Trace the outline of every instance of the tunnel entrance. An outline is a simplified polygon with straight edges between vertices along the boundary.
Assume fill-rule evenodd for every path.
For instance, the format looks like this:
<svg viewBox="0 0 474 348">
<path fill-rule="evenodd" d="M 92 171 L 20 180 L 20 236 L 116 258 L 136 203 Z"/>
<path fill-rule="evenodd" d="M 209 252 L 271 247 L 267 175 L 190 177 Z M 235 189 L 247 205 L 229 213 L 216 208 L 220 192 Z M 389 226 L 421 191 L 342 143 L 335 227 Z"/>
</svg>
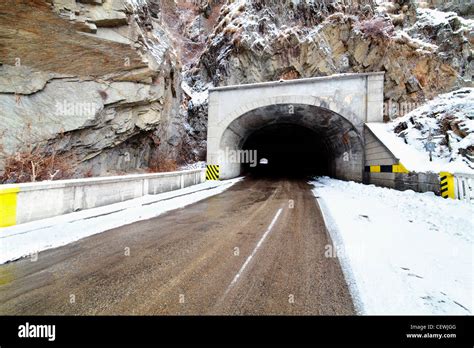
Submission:
<svg viewBox="0 0 474 348">
<path fill-rule="evenodd" d="M 290 175 L 294 176 L 325 175 L 346 180 L 363 181 L 363 166 L 364 154 L 362 137 L 352 122 L 341 115 L 326 108 L 304 104 L 273 104 L 256 108 L 242 114 L 231 121 L 215 139 L 209 138 L 211 151 L 208 155 L 210 162 L 219 163 L 221 178 L 229 178 L 248 173 L 259 175 Z M 236 160 L 237 157 L 227 155 L 243 150 L 247 154 L 251 150 L 257 150 L 257 166 L 252 166 L 253 162 Z"/>
<path fill-rule="evenodd" d="M 322 140 L 322 135 L 311 129 L 300 125 L 286 123 L 269 125 L 253 132 L 246 140 L 242 146 L 243 150 L 251 151 L 255 151 L 257 160 L 253 163 L 248 163 L 244 164 L 243 173 L 258 177 L 307 177 L 319 175 L 331 175 L 330 164 L 331 160 L 330 153 Z"/>
<path fill-rule="evenodd" d="M 345 74 L 287 81 L 278 81 L 232 86 L 225 86 L 209 89 L 207 136 L 207 166 L 214 166 L 219 173 L 219 179 L 223 180 L 237 177 L 253 169 L 244 162 L 235 160 L 234 153 L 250 147 L 257 147 L 270 158 L 266 158 L 260 153 L 260 160 L 266 160 L 269 168 L 274 167 L 283 172 L 303 166 L 303 172 L 323 173 L 339 179 L 362 182 L 366 175 L 364 171 L 365 157 L 364 124 L 368 122 L 383 122 L 383 108 L 384 72 L 371 73 Z M 271 141 L 267 135 L 272 134 L 281 139 L 285 138 L 289 144 L 283 149 L 280 142 Z M 315 136 L 310 137 L 308 132 L 299 128 L 286 128 L 287 124 L 302 126 L 314 132 Z M 263 128 L 272 125 L 284 128 L 281 132 Z M 317 157 L 319 161 L 307 161 L 307 157 Z M 281 163 L 281 158 L 285 158 L 285 164 Z"/>
</svg>

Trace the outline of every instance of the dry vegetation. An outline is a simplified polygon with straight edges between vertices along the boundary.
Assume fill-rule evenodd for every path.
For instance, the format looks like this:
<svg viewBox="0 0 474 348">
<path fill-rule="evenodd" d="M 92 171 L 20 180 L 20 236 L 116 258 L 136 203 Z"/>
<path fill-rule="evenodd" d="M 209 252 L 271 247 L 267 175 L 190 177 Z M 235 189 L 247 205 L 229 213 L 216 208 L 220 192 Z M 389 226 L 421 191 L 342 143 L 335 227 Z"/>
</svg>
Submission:
<svg viewBox="0 0 474 348">
<path fill-rule="evenodd" d="M 285 80 L 289 80 L 298 79 L 301 77 L 299 73 L 293 68 L 294 69 L 289 69 L 281 73 L 278 79 Z"/>
<path fill-rule="evenodd" d="M 178 0 L 179 1 L 163 1 L 160 10 L 161 12 L 162 24 L 166 26 L 168 30 L 172 35 L 181 60 L 186 65 L 194 63 L 205 48 L 205 42 L 209 34 L 213 29 L 219 17 L 221 8 L 225 2 L 224 0 L 204 1 L 200 1 Z M 198 26 L 200 33 L 197 37 L 190 37 L 190 31 L 192 23 L 199 15 Z"/>
<path fill-rule="evenodd" d="M 180 168 L 179 167 L 176 161 L 171 159 L 162 159 L 158 160 L 152 160 L 149 165 L 148 172 L 152 173 L 161 172 L 169 172 L 176 171 Z"/>
<path fill-rule="evenodd" d="M 71 177 L 73 173 L 72 163 L 71 158 L 55 154 L 57 153 L 46 153 L 36 149 L 30 151 L 18 152 L 5 158 L 5 166 L 4 171 L 0 178 L 0 183 L 19 183 L 51 180 L 66 179 Z"/>
<path fill-rule="evenodd" d="M 365 36 L 377 40 L 383 40 L 388 39 L 393 36 L 394 32 L 394 27 L 390 20 L 382 17 L 375 17 L 362 21 L 356 24 L 356 29 L 360 30 Z"/>
</svg>

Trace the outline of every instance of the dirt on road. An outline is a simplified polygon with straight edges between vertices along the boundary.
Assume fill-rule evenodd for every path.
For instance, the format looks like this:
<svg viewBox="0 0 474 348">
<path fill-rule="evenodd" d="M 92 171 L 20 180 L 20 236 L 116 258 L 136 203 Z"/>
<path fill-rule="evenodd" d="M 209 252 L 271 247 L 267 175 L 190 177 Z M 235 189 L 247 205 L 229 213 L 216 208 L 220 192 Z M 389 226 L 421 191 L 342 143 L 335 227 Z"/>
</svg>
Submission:
<svg viewBox="0 0 474 348">
<path fill-rule="evenodd" d="M 0 266 L 0 314 L 42 314 L 77 314 L 81 315 L 114 314 L 164 315 L 171 314 L 209 314 L 266 315 L 271 314 L 310 315 L 355 315 L 354 307 L 338 259 L 325 257 L 326 246 L 331 243 L 320 210 L 309 185 L 302 179 L 257 179 L 246 178 L 223 193 L 180 209 L 171 211 L 154 219 L 138 222 L 92 236 L 62 247 L 41 252 L 35 262 L 25 259 Z"/>
</svg>

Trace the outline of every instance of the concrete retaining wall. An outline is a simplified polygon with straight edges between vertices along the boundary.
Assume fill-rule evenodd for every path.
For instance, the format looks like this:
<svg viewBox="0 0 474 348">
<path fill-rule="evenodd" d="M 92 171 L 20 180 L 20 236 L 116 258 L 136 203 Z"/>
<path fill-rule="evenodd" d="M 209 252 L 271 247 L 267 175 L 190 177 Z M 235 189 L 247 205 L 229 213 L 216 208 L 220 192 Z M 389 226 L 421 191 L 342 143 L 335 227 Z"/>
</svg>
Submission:
<svg viewBox="0 0 474 348">
<path fill-rule="evenodd" d="M 175 172 L 121 176 L 81 179 L 6 185 L 0 185 L 0 227 L 8 226 L 65 214 L 81 210 L 98 207 L 120 202 L 150 194 L 156 194 L 179 189 L 204 182 L 205 178 L 205 169 L 200 169 Z"/>
<path fill-rule="evenodd" d="M 395 185 L 394 188 L 400 190 L 406 190 L 410 189 L 416 192 L 433 192 L 438 195 L 440 194 L 440 190 L 439 173 L 425 173 L 411 172 L 404 174 L 396 173 L 394 181 Z"/>
<path fill-rule="evenodd" d="M 423 173 L 411 172 L 406 169 L 395 156 L 372 132 L 367 126 L 364 130 L 365 146 L 365 169 L 364 182 L 384 187 L 393 188 L 399 190 L 405 190 L 410 189 L 417 192 L 433 192 L 440 195 L 440 188 L 439 175 L 436 173 Z M 378 172 L 371 171 L 374 166 L 382 169 Z M 391 171 L 384 172 L 383 169 L 391 169 Z"/>
<path fill-rule="evenodd" d="M 365 167 L 373 166 L 390 165 L 398 164 L 398 160 L 384 144 L 378 140 L 378 138 L 371 132 L 369 128 L 365 127 L 364 129 L 365 147 Z M 366 168 L 364 182 L 384 187 L 395 188 L 395 173 L 390 172 L 370 172 Z"/>
</svg>

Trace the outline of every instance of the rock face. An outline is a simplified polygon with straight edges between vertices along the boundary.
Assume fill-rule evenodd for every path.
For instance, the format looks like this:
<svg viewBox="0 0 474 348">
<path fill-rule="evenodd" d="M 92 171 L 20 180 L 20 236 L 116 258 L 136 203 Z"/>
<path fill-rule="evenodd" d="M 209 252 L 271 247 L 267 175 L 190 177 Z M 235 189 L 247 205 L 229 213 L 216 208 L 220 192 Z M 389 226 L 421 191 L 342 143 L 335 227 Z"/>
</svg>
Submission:
<svg viewBox="0 0 474 348">
<path fill-rule="evenodd" d="M 426 0 L 424 1 L 420 1 L 420 5 L 425 8 L 438 9 L 445 12 L 454 12 L 463 17 L 472 19 L 474 16 L 474 3 L 469 0 L 458 0 L 454 1 L 438 0 Z"/>
<path fill-rule="evenodd" d="M 67 156 L 75 176 L 112 174 L 123 171 L 145 169 L 165 158 L 179 159 L 179 143 L 185 133 L 180 110 L 180 66 L 166 33 L 156 22 L 149 12 L 146 2 L 111 0 L 86 1 L 64 0 L 5 0 L 0 3 L 2 42 L 0 53 L 0 173 L 5 167 L 5 161 L 17 153 L 38 149 L 36 153 L 46 156 Z"/>
<path fill-rule="evenodd" d="M 472 85 L 474 28 L 471 3 L 461 1 L 450 5 L 438 0 L 415 1 L 335 0 L 302 1 L 292 0 L 217 0 L 205 2 L 142 0 L 1 0 L 0 5 L 0 178 L 12 159 L 21 167 L 32 162 L 31 155 L 57 158 L 66 157 L 74 176 L 103 175 L 160 168 L 160 162 L 204 160 L 206 149 L 207 115 L 206 89 L 217 86 L 329 75 L 335 73 L 385 71 L 386 119 L 399 115 L 392 112 L 392 105 L 408 104 L 407 112 L 426 100 L 444 92 Z"/>
<path fill-rule="evenodd" d="M 354 2 L 353 7 L 343 6 L 341 2 L 333 1 L 322 10 L 315 7 L 317 2 L 311 3 L 284 1 L 268 5 L 266 1 L 248 2 L 240 1 L 223 6 L 219 22 L 214 31 L 209 37 L 206 49 L 201 56 L 198 65 L 188 71 L 186 77 L 189 82 L 198 88 L 210 83 L 216 86 L 328 75 L 336 73 L 385 71 L 385 98 L 392 103 L 420 103 L 441 93 L 471 84 L 473 68 L 472 35 L 474 29 L 473 22 L 464 19 L 453 13 L 443 19 L 443 11 L 416 8 L 413 2 L 408 1 L 377 5 L 369 1 Z"/>
<path fill-rule="evenodd" d="M 450 165 L 452 171 L 460 173 L 468 173 L 473 171 L 474 167 L 474 88 L 463 88 L 452 92 L 440 95 L 421 107 L 396 120 L 387 127 L 392 130 L 408 144 L 419 152 L 428 154 L 428 143 L 432 145 L 431 156 L 435 159 Z"/>
</svg>

